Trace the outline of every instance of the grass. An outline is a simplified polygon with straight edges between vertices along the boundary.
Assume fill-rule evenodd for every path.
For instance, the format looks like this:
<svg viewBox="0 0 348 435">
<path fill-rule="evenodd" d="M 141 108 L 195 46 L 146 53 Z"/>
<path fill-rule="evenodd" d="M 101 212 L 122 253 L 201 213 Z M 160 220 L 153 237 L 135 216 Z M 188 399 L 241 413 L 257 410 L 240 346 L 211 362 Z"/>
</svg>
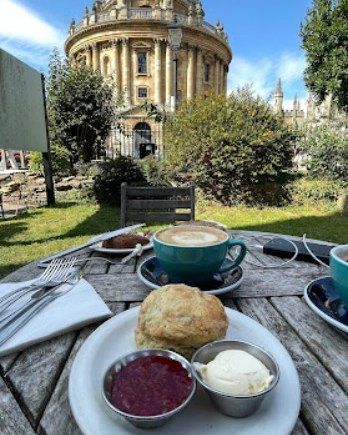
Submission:
<svg viewBox="0 0 348 435">
<path fill-rule="evenodd" d="M 119 210 L 108 207 L 102 207 L 92 204 L 74 204 L 62 203 L 51 209 L 46 208 L 33 210 L 29 215 L 25 215 L 9 221 L 0 221 L 0 278 L 5 276 L 20 267 L 30 262 L 72 246 L 80 244 L 99 233 L 116 228 L 119 223 Z M 292 206 L 281 208 L 267 208 L 262 210 L 254 208 L 237 207 L 231 208 L 204 203 L 199 203 L 197 213 L 199 219 L 209 219 L 222 222 L 231 229 L 257 230 L 294 235 L 300 235 L 307 233 L 308 237 L 340 243 L 348 243 L 348 218 L 340 215 L 334 205 L 326 204 L 311 205 L 298 207 Z"/>
</svg>

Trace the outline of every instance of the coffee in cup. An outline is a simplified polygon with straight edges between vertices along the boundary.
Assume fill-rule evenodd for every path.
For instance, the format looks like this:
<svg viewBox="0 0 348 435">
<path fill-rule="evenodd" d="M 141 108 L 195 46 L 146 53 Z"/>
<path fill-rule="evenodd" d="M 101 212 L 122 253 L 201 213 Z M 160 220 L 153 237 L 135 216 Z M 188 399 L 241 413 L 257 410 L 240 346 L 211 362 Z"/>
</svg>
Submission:
<svg viewBox="0 0 348 435">
<path fill-rule="evenodd" d="M 154 247 L 157 257 L 161 266 L 168 275 L 171 282 L 198 286 L 206 284 L 210 280 L 218 273 L 226 273 L 240 265 L 246 255 L 247 249 L 245 244 L 240 240 L 233 239 L 225 232 L 219 229 L 211 227 L 188 226 L 182 226 L 167 228 L 156 233 L 153 239 Z M 241 246 L 241 251 L 237 259 L 224 268 L 222 266 L 226 258 L 228 250 L 236 246 Z"/>
<path fill-rule="evenodd" d="M 335 285 L 335 287 L 341 299 L 347 308 L 348 306 L 348 245 L 343 245 L 335 248 L 331 250 L 330 255 L 330 264 L 332 275 Z"/>
<path fill-rule="evenodd" d="M 158 233 L 158 240 L 159 240 L 165 243 L 181 247 L 199 247 L 210 246 L 214 244 L 221 243 L 227 240 L 230 237 L 225 233 L 223 231 L 208 227 L 187 226 L 183 227 L 174 227 Z"/>
</svg>

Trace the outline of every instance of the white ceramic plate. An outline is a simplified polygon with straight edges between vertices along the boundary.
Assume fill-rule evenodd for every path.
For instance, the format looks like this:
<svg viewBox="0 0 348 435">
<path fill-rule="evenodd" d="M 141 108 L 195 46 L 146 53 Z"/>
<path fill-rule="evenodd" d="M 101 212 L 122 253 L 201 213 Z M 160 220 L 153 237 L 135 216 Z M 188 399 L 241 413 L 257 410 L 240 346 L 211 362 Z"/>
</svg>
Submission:
<svg viewBox="0 0 348 435">
<path fill-rule="evenodd" d="M 156 430 L 156 435 L 176 435 L 180 434 L 191 435 L 229 435 L 233 434 L 244 435 L 289 435 L 296 423 L 300 409 L 301 395 L 298 374 L 291 358 L 280 342 L 266 329 L 250 318 L 234 310 L 226 309 L 230 323 L 226 339 L 244 340 L 263 347 L 274 356 L 280 366 L 280 380 L 274 391 L 265 399 L 257 413 L 246 419 L 233 419 L 222 415 L 215 410 L 206 394 L 199 387 L 193 400 L 187 408 L 166 425 Z M 119 357 L 135 350 L 134 335 L 139 309 L 135 308 L 124 312 L 103 324 L 88 338 L 79 351 L 73 364 L 69 382 L 69 398 L 73 414 L 80 428 L 85 435 L 140 435 L 146 432 L 133 426 L 121 417 L 110 415 L 102 397 L 102 383 L 104 374 L 111 364 Z"/>
<path fill-rule="evenodd" d="M 103 248 L 102 246 L 102 242 L 91 247 L 91 249 L 97 252 L 114 255 L 121 254 L 129 254 L 133 252 L 134 248 L 126 249 L 115 249 Z M 150 243 L 144 246 L 143 247 L 144 252 L 153 248 L 153 245 L 151 241 Z"/>
</svg>

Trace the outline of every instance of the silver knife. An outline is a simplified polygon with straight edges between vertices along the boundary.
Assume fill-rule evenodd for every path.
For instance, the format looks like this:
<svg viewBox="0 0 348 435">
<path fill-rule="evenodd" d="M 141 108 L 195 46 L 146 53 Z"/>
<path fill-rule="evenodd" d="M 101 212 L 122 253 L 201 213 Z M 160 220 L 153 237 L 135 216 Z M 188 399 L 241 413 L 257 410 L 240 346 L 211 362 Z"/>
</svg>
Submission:
<svg viewBox="0 0 348 435">
<path fill-rule="evenodd" d="M 54 259 L 66 256 L 82 249 L 89 247 L 98 243 L 123 234 L 126 234 L 137 229 L 141 228 L 145 226 L 145 223 L 136 225 L 124 228 L 111 232 L 100 235 L 91 239 L 86 243 L 82 245 L 72 248 L 66 250 L 52 256 L 50 256 L 39 261 L 37 264 L 40 267 L 46 267 L 48 263 Z"/>
<path fill-rule="evenodd" d="M 55 300 L 62 296 L 72 289 L 68 290 L 68 291 L 56 294 L 53 294 L 37 303 L 36 305 L 30 307 L 23 316 L 20 317 L 10 325 L 6 328 L 4 332 L 0 334 L 0 347 L 10 339 L 19 331 L 39 312 L 44 308 Z"/>
<path fill-rule="evenodd" d="M 69 281 L 63 282 L 53 286 L 42 286 L 38 288 L 35 292 L 25 299 L 19 307 L 15 307 L 11 310 L 5 311 L 4 316 L 0 316 L 0 336 L 2 331 L 8 327 L 12 322 L 16 321 L 19 317 L 23 315 L 32 307 L 37 304 L 43 299 L 55 293 L 59 290 L 64 294 L 64 286 L 75 286 L 81 278 L 77 276 Z"/>
</svg>

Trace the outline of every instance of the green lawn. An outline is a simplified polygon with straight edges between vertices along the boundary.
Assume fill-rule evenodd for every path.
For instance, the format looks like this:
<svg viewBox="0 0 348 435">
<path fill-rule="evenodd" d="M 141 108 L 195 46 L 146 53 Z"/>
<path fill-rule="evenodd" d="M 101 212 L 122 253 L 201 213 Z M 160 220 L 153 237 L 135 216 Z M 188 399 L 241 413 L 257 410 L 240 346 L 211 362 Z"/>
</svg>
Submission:
<svg viewBox="0 0 348 435">
<path fill-rule="evenodd" d="M 34 210 L 28 215 L 7 221 L 0 221 L 0 277 L 4 277 L 12 271 L 27 263 L 74 245 L 82 243 L 93 235 L 117 228 L 119 221 L 119 213 L 117 209 L 88 204 L 75 205 L 63 203 L 54 208 Z M 230 208 L 213 205 L 199 204 L 198 209 L 198 218 L 216 220 L 222 222 L 232 229 L 240 229 L 265 231 L 296 235 L 307 233 L 308 237 L 340 243 L 348 243 L 348 219 L 339 215 L 335 207 L 328 204 L 313 206 L 274 208 L 259 209 L 240 207 Z"/>
</svg>

